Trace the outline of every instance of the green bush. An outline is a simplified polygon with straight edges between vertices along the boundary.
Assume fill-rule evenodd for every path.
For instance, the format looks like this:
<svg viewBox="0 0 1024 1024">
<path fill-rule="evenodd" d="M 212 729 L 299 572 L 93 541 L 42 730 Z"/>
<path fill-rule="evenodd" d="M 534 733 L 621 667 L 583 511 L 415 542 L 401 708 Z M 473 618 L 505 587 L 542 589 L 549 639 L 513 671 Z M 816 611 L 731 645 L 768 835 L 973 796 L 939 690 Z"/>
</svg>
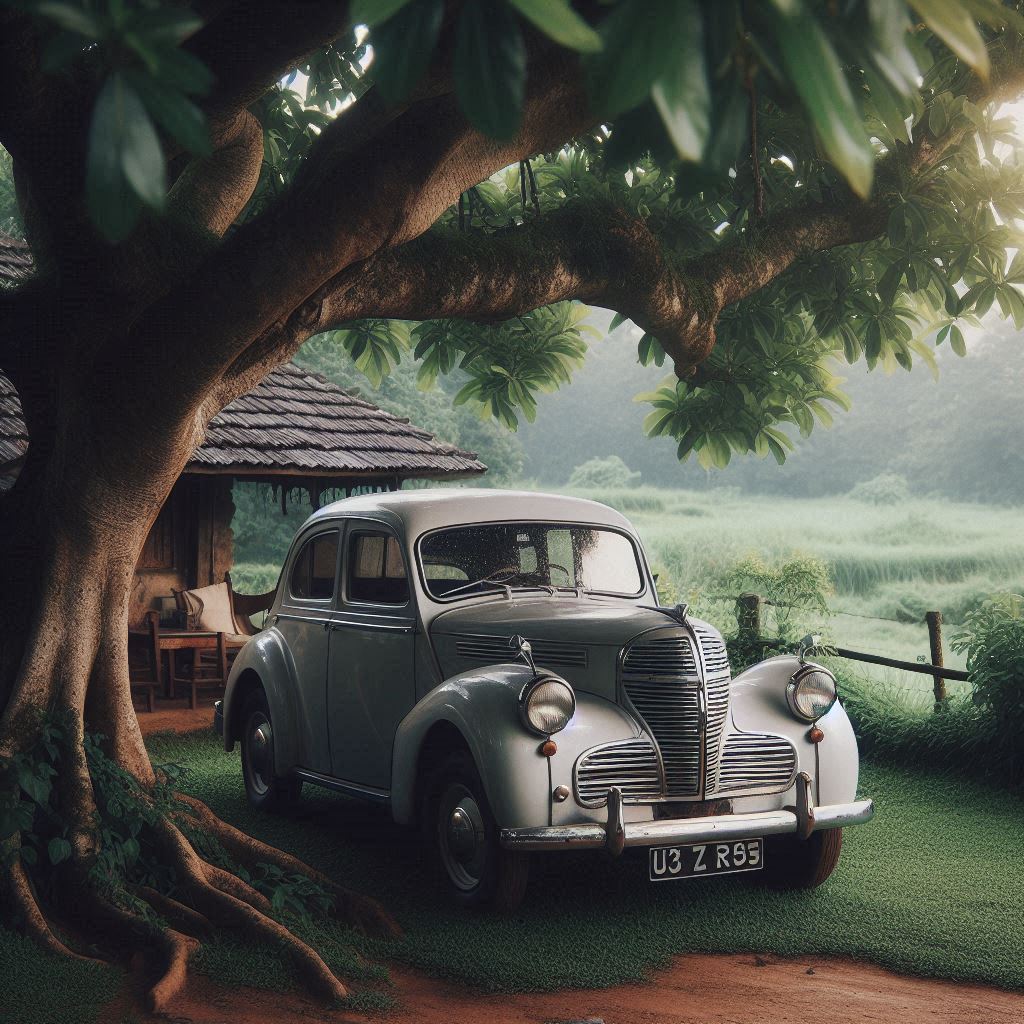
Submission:
<svg viewBox="0 0 1024 1024">
<path fill-rule="evenodd" d="M 974 703 L 985 711 L 994 722 L 996 754 L 1005 760 L 1010 775 L 1017 780 L 1024 777 L 1024 623 L 1024 597 L 1012 594 L 995 595 L 966 616 L 963 629 L 952 637 L 951 646 L 955 651 L 965 654 Z"/>
<path fill-rule="evenodd" d="M 902 504 L 910 499 L 910 492 L 906 478 L 898 474 L 892 473 L 882 473 L 870 479 L 859 483 L 853 487 L 849 493 L 851 499 L 881 506 L 892 506 Z"/>
<path fill-rule="evenodd" d="M 641 473 L 632 471 L 618 455 L 611 455 L 603 459 L 593 458 L 577 466 L 570 475 L 568 486 L 576 488 L 625 488 L 638 484 Z"/>
<path fill-rule="evenodd" d="M 281 569 L 281 564 L 238 563 L 231 567 L 232 588 L 237 592 L 250 595 L 257 595 L 262 594 L 276 587 Z"/>
</svg>

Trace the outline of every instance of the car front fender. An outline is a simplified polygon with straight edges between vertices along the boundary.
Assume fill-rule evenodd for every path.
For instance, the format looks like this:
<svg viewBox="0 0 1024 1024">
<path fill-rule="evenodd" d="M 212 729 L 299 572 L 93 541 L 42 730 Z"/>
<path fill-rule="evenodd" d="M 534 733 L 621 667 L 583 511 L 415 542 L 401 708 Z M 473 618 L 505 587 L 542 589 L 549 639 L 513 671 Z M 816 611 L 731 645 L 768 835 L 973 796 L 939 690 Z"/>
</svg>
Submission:
<svg viewBox="0 0 1024 1024">
<path fill-rule="evenodd" d="M 231 751 L 239 738 L 241 705 L 257 680 L 266 696 L 274 726 L 275 771 L 283 777 L 300 762 L 298 711 L 295 700 L 298 690 L 294 663 L 280 633 L 275 628 L 268 628 L 255 635 L 240 650 L 229 673 L 223 700 L 224 729 L 223 738 L 225 751 Z"/>
<path fill-rule="evenodd" d="M 846 803 L 855 800 L 859 771 L 859 758 L 856 738 L 851 724 L 839 700 L 816 724 L 825 735 L 817 745 L 810 740 L 811 723 L 796 718 L 790 709 L 786 695 L 787 684 L 802 663 L 792 655 L 781 655 L 756 664 L 737 676 L 732 682 L 730 700 L 732 724 L 742 732 L 773 733 L 785 736 L 793 742 L 797 750 L 800 770 L 805 771 L 815 780 L 815 799 L 822 804 Z"/>
<path fill-rule="evenodd" d="M 421 772 L 420 755 L 430 730 L 442 723 L 456 727 L 471 752 L 496 821 L 501 828 L 531 827 L 552 824 L 552 789 L 560 784 L 572 785 L 572 768 L 580 752 L 598 744 L 637 736 L 641 730 L 625 712 L 607 700 L 584 693 L 576 693 L 576 711 L 567 728 L 552 737 L 558 749 L 550 759 L 540 752 L 546 737 L 531 732 L 523 725 L 519 713 L 519 696 L 534 674 L 524 665 L 510 663 L 491 666 L 454 675 L 423 698 L 399 725 L 394 746 L 391 799 L 392 814 L 397 822 L 409 824 L 415 819 L 417 792 Z"/>
</svg>

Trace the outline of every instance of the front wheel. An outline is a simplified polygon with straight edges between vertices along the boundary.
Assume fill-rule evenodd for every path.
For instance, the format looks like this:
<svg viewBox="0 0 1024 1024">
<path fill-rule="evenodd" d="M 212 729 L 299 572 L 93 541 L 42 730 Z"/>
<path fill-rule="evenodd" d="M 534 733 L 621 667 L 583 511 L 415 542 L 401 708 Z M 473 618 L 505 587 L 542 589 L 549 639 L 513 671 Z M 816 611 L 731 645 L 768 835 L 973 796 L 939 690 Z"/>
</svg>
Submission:
<svg viewBox="0 0 1024 1024">
<path fill-rule="evenodd" d="M 301 780 L 280 778 L 274 774 L 274 745 L 273 728 L 268 704 L 263 690 L 256 690 L 247 697 L 243 706 L 241 744 L 242 770 L 247 796 L 250 804 L 263 810 L 282 810 L 296 802 L 301 794 Z"/>
<path fill-rule="evenodd" d="M 814 832 L 806 841 L 791 835 L 770 838 L 766 841 L 764 881 L 773 888 L 793 890 L 808 890 L 816 888 L 829 878 L 839 861 L 842 845 L 842 830 L 838 828 Z"/>
<path fill-rule="evenodd" d="M 498 829 L 473 760 L 468 752 L 459 751 L 451 754 L 432 772 L 426 782 L 421 818 L 427 843 L 432 853 L 437 873 L 458 903 L 468 906 L 491 906 L 507 913 L 518 907 L 524 898 L 528 879 L 529 858 L 525 853 L 507 851 L 500 846 Z"/>
</svg>

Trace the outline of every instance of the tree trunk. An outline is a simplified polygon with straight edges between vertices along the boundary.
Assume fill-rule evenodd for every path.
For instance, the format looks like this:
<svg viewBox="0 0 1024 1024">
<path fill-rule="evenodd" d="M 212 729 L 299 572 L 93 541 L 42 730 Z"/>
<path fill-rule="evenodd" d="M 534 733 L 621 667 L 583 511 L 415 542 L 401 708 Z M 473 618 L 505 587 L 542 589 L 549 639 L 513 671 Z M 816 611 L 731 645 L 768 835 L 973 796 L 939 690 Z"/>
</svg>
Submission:
<svg viewBox="0 0 1024 1024">
<path fill-rule="evenodd" d="M 156 799 L 157 783 L 132 705 L 127 656 L 128 605 L 136 564 L 150 527 L 194 446 L 195 418 L 184 417 L 170 427 L 153 412 L 159 428 L 119 423 L 116 431 L 89 428 L 89 424 L 120 421 L 119 408 L 86 415 L 64 380 L 62 400 L 74 410 L 49 434 L 33 429 L 41 418 L 22 394 L 33 442 L 14 488 L 0 500 L 0 562 L 6 569 L 0 605 L 0 808 L 32 805 L 31 822 L 0 843 L 0 898 L 7 918 L 49 950 L 67 953 L 79 932 L 100 936 L 98 945 L 116 956 L 147 947 L 161 959 L 160 979 L 149 993 L 149 1007 L 162 1010 L 184 982 L 186 962 L 199 937 L 218 925 L 239 928 L 289 950 L 298 972 L 314 992 L 329 1000 L 345 996 L 345 989 L 317 954 L 272 917 L 269 899 L 234 875 L 203 860 L 186 837 L 198 829 L 217 840 L 237 867 L 268 863 L 315 878 L 334 899 L 336 911 L 372 930 L 393 934 L 397 927 L 375 904 L 344 891 L 299 862 L 237 832 L 196 801 L 183 797 L 171 809 Z M 103 855 L 104 794 L 87 749 L 87 735 L 99 737 L 103 757 L 122 771 L 146 821 L 139 842 L 174 875 L 174 895 L 145 888 L 128 871 L 115 879 L 95 870 Z M 53 723 L 60 725 L 59 756 L 47 758 L 55 769 L 48 795 L 24 787 L 18 772 L 39 765 Z M 66 838 L 72 852 L 57 865 L 46 859 L 47 837 Z M 69 940 L 58 938 L 51 924 L 56 909 Z M 97 394 L 94 382 L 76 391 L 84 399 Z"/>
</svg>

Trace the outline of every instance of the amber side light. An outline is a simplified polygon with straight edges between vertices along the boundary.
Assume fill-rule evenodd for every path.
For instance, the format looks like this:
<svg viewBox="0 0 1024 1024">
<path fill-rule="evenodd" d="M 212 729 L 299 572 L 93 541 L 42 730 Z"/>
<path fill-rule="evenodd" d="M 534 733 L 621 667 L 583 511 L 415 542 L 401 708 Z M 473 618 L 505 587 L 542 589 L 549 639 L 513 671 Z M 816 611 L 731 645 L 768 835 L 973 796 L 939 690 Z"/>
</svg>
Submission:
<svg viewBox="0 0 1024 1024">
<path fill-rule="evenodd" d="M 821 742 L 824 738 L 824 732 L 819 726 L 814 726 L 809 730 L 808 737 L 811 742 L 817 744 Z"/>
<path fill-rule="evenodd" d="M 552 757 L 557 751 L 557 746 L 555 742 L 549 739 L 542 744 L 539 751 L 546 757 Z"/>
</svg>

